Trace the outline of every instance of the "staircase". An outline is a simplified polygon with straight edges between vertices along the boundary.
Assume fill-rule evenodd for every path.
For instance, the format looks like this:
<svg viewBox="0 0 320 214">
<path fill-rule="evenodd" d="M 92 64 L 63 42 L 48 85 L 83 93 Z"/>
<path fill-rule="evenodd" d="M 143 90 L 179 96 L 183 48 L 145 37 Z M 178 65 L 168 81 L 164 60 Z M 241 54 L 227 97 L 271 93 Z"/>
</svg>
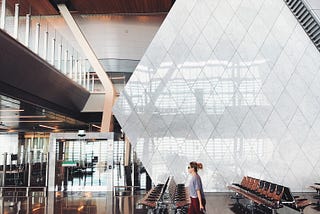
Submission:
<svg viewBox="0 0 320 214">
<path fill-rule="evenodd" d="M 306 5 L 303 0 L 284 0 L 287 5 L 301 25 L 319 51 L 320 51 L 320 25 L 318 21 Z"/>
</svg>

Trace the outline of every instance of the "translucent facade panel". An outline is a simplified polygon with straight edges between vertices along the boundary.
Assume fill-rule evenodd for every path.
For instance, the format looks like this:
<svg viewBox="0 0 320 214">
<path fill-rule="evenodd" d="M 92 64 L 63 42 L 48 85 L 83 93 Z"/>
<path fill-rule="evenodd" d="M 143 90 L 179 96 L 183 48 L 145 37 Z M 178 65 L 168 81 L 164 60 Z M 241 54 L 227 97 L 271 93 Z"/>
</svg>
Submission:
<svg viewBox="0 0 320 214">
<path fill-rule="evenodd" d="M 320 174 L 319 142 L 320 138 L 320 75 L 318 71 L 320 66 L 320 54 L 282 0 L 248 0 L 244 1 L 230 0 L 223 1 L 215 0 L 177 0 L 118 100 L 114 110 L 115 115 L 132 143 L 138 156 L 145 166 L 155 183 L 164 182 L 168 175 L 173 175 L 177 182 L 188 182 L 188 175 L 186 167 L 190 161 L 203 162 L 204 170 L 200 171 L 206 192 L 222 192 L 227 190 L 226 186 L 234 182 L 239 182 L 243 176 L 248 175 L 289 186 L 294 191 L 308 191 L 306 187 L 317 180 Z"/>
<path fill-rule="evenodd" d="M 1 150 L 0 163 L 3 164 L 4 162 L 4 158 L 3 154 L 6 153 L 7 153 L 9 157 L 12 154 L 17 154 L 18 152 L 19 147 L 18 144 L 18 135 L 16 134 L 0 134 L 0 145 L 2 149 Z M 7 164 L 10 164 L 10 158 L 7 158 Z"/>
</svg>

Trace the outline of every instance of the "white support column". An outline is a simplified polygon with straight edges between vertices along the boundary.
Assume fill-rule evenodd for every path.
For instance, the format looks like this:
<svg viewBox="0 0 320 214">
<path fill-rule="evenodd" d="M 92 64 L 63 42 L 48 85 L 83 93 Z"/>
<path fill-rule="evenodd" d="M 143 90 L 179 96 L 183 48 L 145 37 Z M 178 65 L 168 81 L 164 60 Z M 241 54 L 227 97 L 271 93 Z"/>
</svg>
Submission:
<svg viewBox="0 0 320 214">
<path fill-rule="evenodd" d="M 134 176 L 135 172 L 134 161 L 134 151 L 130 143 L 130 147 L 131 155 L 130 153 L 131 159 L 131 166 L 132 168 L 131 173 L 132 185 L 132 187 L 133 185 L 131 194 L 133 197 L 134 193 L 134 188 L 135 184 L 134 186 L 135 181 Z"/>
<path fill-rule="evenodd" d="M 26 27 L 25 31 L 26 29 L 25 34 L 25 46 L 28 47 L 29 47 L 29 43 L 30 31 L 30 14 L 26 14 Z"/>
<path fill-rule="evenodd" d="M 68 72 L 68 50 L 66 50 L 64 56 L 64 66 L 63 73 L 66 75 Z"/>
<path fill-rule="evenodd" d="M 73 73 L 73 57 L 71 54 L 69 61 L 70 59 L 69 64 L 69 71 L 68 76 L 71 80 L 72 79 Z"/>
<path fill-rule="evenodd" d="M 39 54 L 39 41 L 40 27 L 40 23 L 37 23 L 36 26 L 35 41 L 35 48 L 34 52 L 37 54 Z"/>
<path fill-rule="evenodd" d="M 81 85 L 82 77 L 81 78 L 82 72 L 82 70 L 81 59 L 78 59 L 78 84 Z"/>
<path fill-rule="evenodd" d="M 79 59 L 78 62 L 79 66 L 78 64 L 79 68 L 79 75 L 78 82 L 81 86 L 82 82 L 82 69 L 83 71 L 82 66 L 82 59 Z"/>
<path fill-rule="evenodd" d="M 3 30 L 5 30 L 5 26 L 6 10 L 6 0 L 2 0 L 1 9 L 1 15 L 0 24 L 0 28 Z"/>
<path fill-rule="evenodd" d="M 82 62 L 82 85 L 85 89 L 86 87 L 86 76 L 85 63 L 85 59 L 83 59 Z"/>
<path fill-rule="evenodd" d="M 90 73 L 91 72 L 87 71 L 87 76 L 86 74 L 87 78 L 86 77 L 87 81 L 86 84 L 87 86 L 86 87 L 89 92 L 90 90 Z"/>
<path fill-rule="evenodd" d="M 0 184 L 4 187 L 5 187 L 6 173 L 6 167 L 3 167 L 2 176 L 2 184 Z M 6 151 L 3 155 L 3 166 L 6 166 L 7 164 L 7 153 Z"/>
<path fill-rule="evenodd" d="M 48 45 L 48 33 L 49 35 L 48 30 L 46 30 L 46 32 L 44 34 L 44 52 L 43 57 L 46 61 L 47 59 Z"/>
<path fill-rule="evenodd" d="M 101 132 L 106 132 L 110 130 L 110 125 L 112 117 L 112 107 L 116 98 L 115 93 L 115 89 L 111 81 L 108 77 L 103 67 L 100 63 L 97 57 L 84 36 L 79 27 L 68 10 L 65 4 L 58 4 L 58 7 L 62 16 L 66 22 L 78 43 L 84 53 L 97 74 L 100 80 L 105 91 L 105 98 L 104 103 L 102 123 Z"/>
<path fill-rule="evenodd" d="M 75 67 L 74 72 L 75 70 L 74 75 L 74 81 L 77 82 L 78 80 L 78 59 L 75 59 Z"/>
<path fill-rule="evenodd" d="M 54 38 L 52 39 L 51 54 L 51 60 L 50 60 L 52 65 L 55 66 L 55 43 L 56 39 Z"/>
<path fill-rule="evenodd" d="M 58 50 L 58 55 L 57 68 L 60 72 L 61 71 L 61 67 L 62 55 L 62 44 L 60 44 Z"/>
<path fill-rule="evenodd" d="M 13 37 L 16 39 L 18 39 L 18 35 L 19 23 L 19 5 L 17 2 L 15 5 L 15 9 L 14 24 L 14 30 Z"/>
<path fill-rule="evenodd" d="M 95 76 L 96 75 L 92 74 L 91 81 L 91 92 L 94 92 L 94 82 Z"/>
<path fill-rule="evenodd" d="M 85 63 L 85 59 L 83 59 L 82 62 L 82 76 L 83 74 L 82 79 L 82 85 L 85 89 L 86 87 L 86 76 Z"/>
</svg>

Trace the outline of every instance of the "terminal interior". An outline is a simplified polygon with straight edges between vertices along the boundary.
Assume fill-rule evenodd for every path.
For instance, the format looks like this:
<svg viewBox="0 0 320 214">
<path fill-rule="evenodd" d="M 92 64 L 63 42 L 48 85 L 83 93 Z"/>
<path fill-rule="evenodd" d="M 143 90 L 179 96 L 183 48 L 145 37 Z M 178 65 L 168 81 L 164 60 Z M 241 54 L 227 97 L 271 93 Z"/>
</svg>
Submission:
<svg viewBox="0 0 320 214">
<path fill-rule="evenodd" d="M 320 213 L 320 2 L 312 0 L 196 0 L 44 0 L 40 2 L 32 0 L 0 0 L 0 214 L 36 213 L 43 214 L 92 214 L 187 213 L 190 203 L 188 166 L 193 160 L 205 166 L 199 171 L 206 199 L 206 213 L 243 214 L 280 213 Z"/>
</svg>

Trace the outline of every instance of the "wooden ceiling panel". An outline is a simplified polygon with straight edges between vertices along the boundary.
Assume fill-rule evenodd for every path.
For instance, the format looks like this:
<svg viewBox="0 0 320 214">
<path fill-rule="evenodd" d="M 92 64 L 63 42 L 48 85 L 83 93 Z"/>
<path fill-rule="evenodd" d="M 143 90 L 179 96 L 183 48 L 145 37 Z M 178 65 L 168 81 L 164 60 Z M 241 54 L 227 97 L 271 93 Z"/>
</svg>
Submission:
<svg viewBox="0 0 320 214">
<path fill-rule="evenodd" d="M 173 5 L 174 0 L 66 0 L 66 3 L 69 8 L 69 10 L 78 12 L 80 14 L 95 14 L 130 13 L 167 13 Z M 19 2 L 20 6 L 19 14 L 23 16 L 31 12 L 32 15 L 59 15 L 55 7 L 51 2 L 56 2 L 53 0 L 7 0 L 7 6 L 12 15 L 14 12 L 15 4 Z"/>
<path fill-rule="evenodd" d="M 57 15 L 59 14 L 55 8 L 53 6 L 48 0 L 42 0 L 40 4 L 39 1 L 40 0 L 28 0 L 31 6 L 32 5 L 33 12 L 32 13 L 40 14 L 53 15 Z"/>
<path fill-rule="evenodd" d="M 73 9 L 77 11 L 81 14 L 98 14 L 121 13 L 157 13 L 168 12 L 172 6 L 174 0 L 94 0 L 90 1 L 86 0 L 70 0 Z"/>
<path fill-rule="evenodd" d="M 50 0 L 41 0 L 41 3 L 39 3 L 39 0 L 19 0 L 21 1 L 15 0 L 7 0 L 7 7 L 12 14 L 14 14 L 14 10 L 16 2 L 17 3 L 19 3 L 19 14 L 20 16 L 24 16 L 29 13 L 32 15 L 57 15 L 59 14 L 54 7 L 49 1 Z"/>
</svg>

